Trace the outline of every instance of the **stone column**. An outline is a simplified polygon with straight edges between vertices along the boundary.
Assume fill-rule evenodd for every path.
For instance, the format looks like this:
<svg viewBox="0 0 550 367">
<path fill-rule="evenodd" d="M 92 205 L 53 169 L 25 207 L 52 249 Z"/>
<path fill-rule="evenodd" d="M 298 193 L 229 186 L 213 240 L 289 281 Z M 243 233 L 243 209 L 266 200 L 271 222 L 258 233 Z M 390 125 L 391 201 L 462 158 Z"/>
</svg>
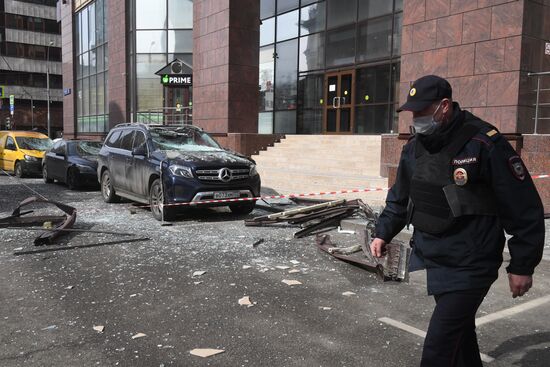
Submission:
<svg viewBox="0 0 550 367">
<path fill-rule="evenodd" d="M 106 1 L 107 6 L 108 28 L 108 50 L 109 54 L 108 77 L 108 84 L 109 104 L 108 108 L 109 114 L 109 128 L 119 123 L 129 122 L 127 95 L 127 45 L 127 13 L 126 1 Z"/>
<path fill-rule="evenodd" d="M 71 93 L 63 97 L 63 133 L 65 138 L 76 138 L 76 128 L 75 87 L 74 82 L 75 78 L 74 71 L 73 33 L 73 2 L 71 1 L 61 5 L 61 29 L 62 51 L 62 59 L 63 89 L 71 89 Z"/>
<path fill-rule="evenodd" d="M 193 124 L 201 127 L 209 132 L 218 134 L 237 133 L 258 133 L 259 69 L 259 0 L 196 0 L 194 4 L 193 43 Z"/>
</svg>

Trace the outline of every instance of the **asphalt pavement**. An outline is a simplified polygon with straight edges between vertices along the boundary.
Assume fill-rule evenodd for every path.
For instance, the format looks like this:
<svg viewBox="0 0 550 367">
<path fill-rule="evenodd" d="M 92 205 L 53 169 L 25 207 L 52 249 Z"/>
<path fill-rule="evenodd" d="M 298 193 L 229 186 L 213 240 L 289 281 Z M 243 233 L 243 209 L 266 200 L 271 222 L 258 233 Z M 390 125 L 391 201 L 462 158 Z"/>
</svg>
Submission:
<svg viewBox="0 0 550 367">
<path fill-rule="evenodd" d="M 409 283 L 380 282 L 373 274 L 334 259 L 318 250 L 312 237 L 293 239 L 298 228 L 286 225 L 267 227 L 244 227 L 243 219 L 268 213 L 259 207 L 249 216 L 235 216 L 227 208 L 188 210 L 170 226 L 161 226 L 148 211 L 129 202 L 105 204 L 98 190 L 70 191 L 60 184 L 45 184 L 39 179 L 17 180 L 0 175 L 0 217 L 7 216 L 19 201 L 35 193 L 75 206 L 78 210 L 76 228 L 133 233 L 131 237 L 94 233 L 74 233 L 40 253 L 16 256 L 15 252 L 37 249 L 32 243 L 37 231 L 0 229 L 0 366 L 397 366 L 418 366 L 422 348 L 422 333 L 426 330 L 434 303 L 426 294 L 424 271 L 412 273 Z M 511 299 L 504 268 L 478 312 L 478 337 L 486 366 L 550 366 L 550 246 L 547 238 L 545 258 L 536 270 L 533 289 L 524 297 Z M 198 348 L 224 350 L 219 354 L 204 358 L 189 353 Z M 68 245 L 95 246 L 60 251 Z M 240 305 L 239 301 L 248 295 L 251 305 Z M 288 285 L 283 280 L 295 280 L 302 284 Z"/>
</svg>

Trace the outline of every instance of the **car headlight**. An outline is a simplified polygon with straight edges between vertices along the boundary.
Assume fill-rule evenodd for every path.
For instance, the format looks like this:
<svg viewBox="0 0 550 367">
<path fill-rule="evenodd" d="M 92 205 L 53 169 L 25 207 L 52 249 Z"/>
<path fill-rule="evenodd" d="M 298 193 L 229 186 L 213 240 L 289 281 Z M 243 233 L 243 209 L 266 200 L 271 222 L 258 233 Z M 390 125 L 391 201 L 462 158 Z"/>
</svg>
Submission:
<svg viewBox="0 0 550 367">
<path fill-rule="evenodd" d="M 257 168 L 256 170 L 256 166 L 257 165 L 253 164 L 250 167 L 249 176 L 253 176 L 258 175 Z"/>
<path fill-rule="evenodd" d="M 94 171 L 96 170 L 91 167 L 84 165 L 76 164 L 76 166 L 80 172 L 87 172 L 91 173 L 96 172 Z"/>
<path fill-rule="evenodd" d="M 169 168 L 170 172 L 174 175 L 187 178 L 193 178 L 193 174 L 191 170 L 191 168 L 185 166 L 177 165 L 170 165 Z"/>
<path fill-rule="evenodd" d="M 24 155 L 25 160 L 27 161 L 31 161 L 34 162 L 39 160 L 35 157 L 28 155 Z"/>
</svg>

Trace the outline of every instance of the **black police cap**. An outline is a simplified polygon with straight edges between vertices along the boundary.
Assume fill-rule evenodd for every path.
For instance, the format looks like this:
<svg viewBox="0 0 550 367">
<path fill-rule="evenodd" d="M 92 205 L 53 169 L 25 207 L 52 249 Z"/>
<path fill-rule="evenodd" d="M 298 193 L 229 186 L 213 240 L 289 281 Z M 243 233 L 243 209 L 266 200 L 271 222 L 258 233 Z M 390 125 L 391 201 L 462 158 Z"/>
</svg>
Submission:
<svg viewBox="0 0 550 367">
<path fill-rule="evenodd" d="M 418 112 L 423 110 L 435 102 L 440 101 L 445 98 L 452 98 L 452 89 L 449 83 L 444 79 L 438 76 L 432 75 L 428 75 L 420 78 L 413 83 L 407 97 L 407 101 L 396 112 L 407 111 Z"/>
</svg>

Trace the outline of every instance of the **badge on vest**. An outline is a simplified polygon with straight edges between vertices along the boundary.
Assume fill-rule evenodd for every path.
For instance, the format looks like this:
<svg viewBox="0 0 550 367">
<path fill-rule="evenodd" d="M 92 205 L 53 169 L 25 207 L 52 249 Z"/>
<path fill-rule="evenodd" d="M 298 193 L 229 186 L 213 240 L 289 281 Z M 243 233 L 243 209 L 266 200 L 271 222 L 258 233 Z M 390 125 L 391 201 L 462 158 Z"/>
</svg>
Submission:
<svg viewBox="0 0 550 367">
<path fill-rule="evenodd" d="M 458 168 L 454 170 L 454 174 L 453 175 L 455 184 L 459 186 L 463 186 L 467 183 L 468 179 L 468 175 L 466 170 L 463 168 Z"/>
<path fill-rule="evenodd" d="M 514 157 L 510 157 L 508 162 L 513 175 L 517 179 L 521 181 L 525 180 L 526 174 L 526 170 L 520 157 L 518 156 L 512 156 Z"/>
</svg>

